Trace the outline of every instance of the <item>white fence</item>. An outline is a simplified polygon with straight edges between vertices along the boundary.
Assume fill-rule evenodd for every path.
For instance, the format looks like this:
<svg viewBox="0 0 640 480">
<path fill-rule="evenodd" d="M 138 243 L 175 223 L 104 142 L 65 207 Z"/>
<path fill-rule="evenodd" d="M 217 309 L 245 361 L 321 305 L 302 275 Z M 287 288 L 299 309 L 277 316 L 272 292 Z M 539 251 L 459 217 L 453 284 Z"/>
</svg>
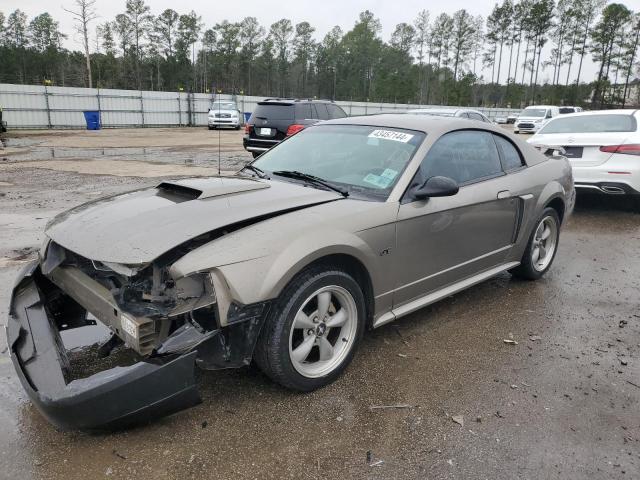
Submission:
<svg viewBox="0 0 640 480">
<path fill-rule="evenodd" d="M 179 92 L 169 92 L 59 87 L 28 85 L 0 84 L 0 105 L 3 109 L 3 118 L 8 124 L 9 129 L 22 128 L 36 129 L 47 128 L 63 129 L 68 128 L 77 129 L 86 127 L 83 111 L 99 111 L 103 128 L 134 127 L 201 126 L 207 125 L 207 115 L 210 104 L 215 99 L 229 100 L 234 98 L 240 109 L 245 112 L 252 112 L 257 102 L 261 101 L 265 97 L 220 95 Z M 381 113 L 400 112 L 415 108 L 428 108 L 437 106 L 423 106 L 412 104 L 401 104 L 337 101 L 349 116 Z M 518 110 L 493 108 L 476 108 L 492 119 L 520 111 Z"/>
</svg>

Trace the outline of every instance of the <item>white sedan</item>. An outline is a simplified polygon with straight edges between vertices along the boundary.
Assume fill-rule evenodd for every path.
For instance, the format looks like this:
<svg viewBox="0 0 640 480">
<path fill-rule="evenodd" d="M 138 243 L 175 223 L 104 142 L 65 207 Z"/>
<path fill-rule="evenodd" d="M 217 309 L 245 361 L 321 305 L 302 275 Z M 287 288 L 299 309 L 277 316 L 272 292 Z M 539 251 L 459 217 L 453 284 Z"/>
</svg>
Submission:
<svg viewBox="0 0 640 480">
<path fill-rule="evenodd" d="M 572 166 L 575 185 L 576 189 L 618 195 L 640 195 L 640 110 L 609 110 L 585 112 L 565 115 L 552 119 L 528 141 L 536 146 L 562 147 Z"/>
</svg>

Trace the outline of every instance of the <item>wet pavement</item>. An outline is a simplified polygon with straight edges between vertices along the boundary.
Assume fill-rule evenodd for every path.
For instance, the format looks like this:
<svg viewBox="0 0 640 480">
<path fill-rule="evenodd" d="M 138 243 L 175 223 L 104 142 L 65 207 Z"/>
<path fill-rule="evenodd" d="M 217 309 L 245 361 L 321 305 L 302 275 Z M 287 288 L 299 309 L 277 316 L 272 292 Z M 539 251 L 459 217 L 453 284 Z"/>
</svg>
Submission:
<svg viewBox="0 0 640 480">
<path fill-rule="evenodd" d="M 242 147 L 243 132 L 229 130 L 212 132 L 205 129 L 130 129 L 95 131 L 56 131 L 47 135 L 39 133 L 18 132 L 2 139 L 2 149 L 0 149 L 0 165 L 13 165 L 26 162 L 37 162 L 39 166 L 43 165 L 41 161 L 63 160 L 73 160 L 85 162 L 110 160 L 110 161 L 145 162 L 153 165 L 164 164 L 211 167 L 217 170 L 218 164 L 223 171 L 232 171 L 240 169 L 251 157 Z"/>
<path fill-rule="evenodd" d="M 0 363 L 0 478 L 40 479 L 129 478 L 379 478 L 383 479 L 444 478 L 531 479 L 640 478 L 640 215 L 622 198 L 579 197 L 577 208 L 562 233 L 558 255 L 550 272 L 539 282 L 518 281 L 505 274 L 367 334 L 352 365 L 335 384 L 311 394 L 291 393 L 273 384 L 256 369 L 201 373 L 199 380 L 203 403 L 192 409 L 131 430 L 108 434 L 60 433 L 47 423 L 27 400 L 6 355 L 2 332 Z M 59 211 L 97 196 L 157 183 L 158 179 L 82 174 L 28 167 L 6 170 L 0 168 L 0 324 L 6 321 L 9 286 L 20 267 L 39 245 L 45 222 Z"/>
</svg>

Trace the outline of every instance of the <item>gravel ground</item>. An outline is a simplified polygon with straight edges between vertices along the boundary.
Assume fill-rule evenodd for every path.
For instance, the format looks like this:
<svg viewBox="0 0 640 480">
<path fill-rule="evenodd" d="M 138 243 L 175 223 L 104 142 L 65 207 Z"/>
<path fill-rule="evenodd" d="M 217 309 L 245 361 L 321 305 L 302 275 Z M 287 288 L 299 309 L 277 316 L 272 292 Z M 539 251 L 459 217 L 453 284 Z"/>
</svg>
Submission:
<svg viewBox="0 0 640 480">
<path fill-rule="evenodd" d="M 138 428 L 111 434 L 60 433 L 48 424 L 27 400 L 4 349 L 4 331 L 0 338 L 0 478 L 40 479 L 131 478 L 377 478 L 384 479 L 443 478 L 531 479 L 640 478 L 640 218 L 624 198 L 579 197 L 576 210 L 563 231 L 557 258 L 549 274 L 536 283 L 518 281 L 505 274 L 367 334 L 351 367 L 335 384 L 311 394 L 295 394 L 279 388 L 254 369 L 202 373 L 199 382 L 204 403 L 192 409 Z M 0 325 L 6 322 L 9 288 L 18 270 L 39 246 L 46 221 L 60 211 L 96 197 L 158 183 L 153 169 L 163 164 L 181 170 L 176 175 L 202 174 L 196 168 L 215 168 L 206 163 L 184 161 L 201 153 L 218 133 L 205 130 L 165 130 L 105 131 L 86 140 L 87 132 L 27 133 L 9 141 L 0 154 L 0 283 Z M 109 142 L 118 142 L 122 148 L 163 148 L 163 158 L 129 158 L 126 153 L 105 158 L 77 153 L 72 162 L 96 164 L 93 170 L 53 167 L 56 157 L 40 158 L 42 148 L 71 148 L 79 139 L 83 149 L 111 148 Z M 222 132 L 228 148 L 222 155 L 227 171 L 250 158 L 236 146 L 241 137 L 235 132 Z M 140 163 L 123 175 L 121 170 L 131 160 Z M 403 405 L 399 408 L 370 409 L 382 405 Z M 176 146 L 167 145 L 170 134 Z"/>
</svg>

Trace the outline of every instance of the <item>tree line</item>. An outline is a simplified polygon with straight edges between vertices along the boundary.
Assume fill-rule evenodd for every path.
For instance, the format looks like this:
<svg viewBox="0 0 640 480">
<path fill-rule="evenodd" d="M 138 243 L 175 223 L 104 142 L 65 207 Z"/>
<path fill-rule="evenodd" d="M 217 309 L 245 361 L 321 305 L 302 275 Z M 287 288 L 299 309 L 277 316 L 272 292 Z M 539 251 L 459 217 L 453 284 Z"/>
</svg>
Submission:
<svg viewBox="0 0 640 480">
<path fill-rule="evenodd" d="M 624 105 L 635 77 L 639 74 L 640 13 L 634 13 L 623 4 L 594 0 L 503 0 L 495 5 L 487 19 L 464 10 L 433 16 L 425 9 L 412 21 L 396 25 L 388 42 L 381 38 L 381 21 L 370 11 L 361 12 L 350 31 L 335 26 L 318 42 L 315 28 L 307 21 L 294 24 L 286 17 L 265 28 L 254 16 L 238 22 L 222 21 L 208 28 L 196 12 L 180 13 L 169 8 L 155 16 L 144 0 L 126 0 L 125 10 L 110 21 L 98 22 L 93 0 L 76 0 L 65 10 L 73 19 L 83 52 L 61 47 L 68 34 L 60 31 L 59 23 L 47 11 L 30 19 L 18 9 L 6 16 L 0 11 L 0 82 L 169 91 L 218 92 L 254 95 L 404 103 L 521 107 L 533 103 L 592 105 Z M 584 65 L 591 60 L 598 66 L 596 78 L 585 78 Z"/>
</svg>

